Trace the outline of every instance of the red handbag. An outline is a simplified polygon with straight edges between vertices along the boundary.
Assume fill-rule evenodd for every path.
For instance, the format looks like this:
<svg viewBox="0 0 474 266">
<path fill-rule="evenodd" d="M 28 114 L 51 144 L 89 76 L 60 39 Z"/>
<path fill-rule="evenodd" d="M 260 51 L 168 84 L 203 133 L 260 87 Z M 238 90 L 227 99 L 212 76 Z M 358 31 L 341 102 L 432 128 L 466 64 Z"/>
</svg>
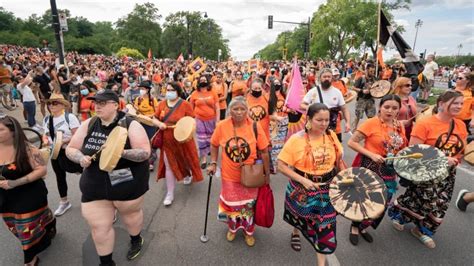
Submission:
<svg viewBox="0 0 474 266">
<path fill-rule="evenodd" d="M 254 218 L 255 220 L 255 224 L 259 226 L 269 228 L 272 226 L 274 219 L 274 199 L 272 190 L 269 184 L 266 184 L 259 188 L 256 203 L 255 214 Z"/>
</svg>

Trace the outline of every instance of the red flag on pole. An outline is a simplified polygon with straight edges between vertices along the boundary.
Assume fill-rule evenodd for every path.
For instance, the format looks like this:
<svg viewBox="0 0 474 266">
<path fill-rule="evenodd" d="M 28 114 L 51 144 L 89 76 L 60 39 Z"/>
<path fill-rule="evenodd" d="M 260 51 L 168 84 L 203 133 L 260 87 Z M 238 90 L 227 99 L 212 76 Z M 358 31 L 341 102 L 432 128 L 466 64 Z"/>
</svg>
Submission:
<svg viewBox="0 0 474 266">
<path fill-rule="evenodd" d="M 148 58 L 151 62 L 152 57 L 152 53 L 151 48 L 149 48 L 148 54 Z"/>
</svg>

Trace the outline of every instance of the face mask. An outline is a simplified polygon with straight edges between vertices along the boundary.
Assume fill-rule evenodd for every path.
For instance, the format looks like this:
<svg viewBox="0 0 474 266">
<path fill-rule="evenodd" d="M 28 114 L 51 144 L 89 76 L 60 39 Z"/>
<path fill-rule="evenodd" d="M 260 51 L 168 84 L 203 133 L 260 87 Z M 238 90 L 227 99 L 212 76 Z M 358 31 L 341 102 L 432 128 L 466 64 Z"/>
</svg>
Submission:
<svg viewBox="0 0 474 266">
<path fill-rule="evenodd" d="M 83 89 L 79 92 L 81 92 L 81 95 L 86 96 L 89 94 L 89 90 L 87 89 Z"/>
<path fill-rule="evenodd" d="M 206 82 L 199 82 L 199 86 L 200 88 L 207 87 L 208 83 Z"/>
<path fill-rule="evenodd" d="M 262 91 L 251 91 L 252 96 L 257 97 L 257 98 L 261 96 L 262 95 Z"/>
<path fill-rule="evenodd" d="M 145 90 L 140 90 L 140 96 L 143 96 L 147 94 L 147 91 Z"/>
<path fill-rule="evenodd" d="M 166 96 L 165 96 L 167 100 L 175 100 L 177 97 L 177 92 L 175 91 L 167 91 L 166 94 Z"/>
<path fill-rule="evenodd" d="M 321 81 L 321 86 L 326 89 L 330 87 L 331 85 L 331 81 L 327 80 L 326 80 L 322 82 Z"/>
</svg>

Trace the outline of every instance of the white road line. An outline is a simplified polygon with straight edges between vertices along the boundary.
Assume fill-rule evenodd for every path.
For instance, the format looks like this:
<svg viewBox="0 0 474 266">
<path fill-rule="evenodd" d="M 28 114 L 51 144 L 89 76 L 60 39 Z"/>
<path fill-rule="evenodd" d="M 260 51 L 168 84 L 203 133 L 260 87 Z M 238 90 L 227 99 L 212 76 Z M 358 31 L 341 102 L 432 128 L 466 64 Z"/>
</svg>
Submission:
<svg viewBox="0 0 474 266">
<path fill-rule="evenodd" d="M 460 170 L 465 173 L 468 174 L 470 173 L 473 174 L 473 171 L 466 167 L 461 165 L 460 165 L 456 168 L 459 170 Z"/>
<path fill-rule="evenodd" d="M 340 262 L 338 260 L 335 254 L 331 254 L 327 256 L 327 261 L 329 266 L 340 266 Z"/>
</svg>

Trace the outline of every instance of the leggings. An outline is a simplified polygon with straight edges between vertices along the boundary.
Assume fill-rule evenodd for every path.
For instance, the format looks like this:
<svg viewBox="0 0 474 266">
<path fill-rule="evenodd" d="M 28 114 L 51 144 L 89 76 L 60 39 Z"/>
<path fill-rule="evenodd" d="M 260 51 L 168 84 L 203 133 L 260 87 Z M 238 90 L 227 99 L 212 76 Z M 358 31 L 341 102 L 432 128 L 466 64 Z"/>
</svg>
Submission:
<svg viewBox="0 0 474 266">
<path fill-rule="evenodd" d="M 62 159 L 61 156 L 65 156 L 65 154 L 61 154 L 64 152 L 64 149 L 61 149 L 60 154 L 59 154 L 57 159 L 53 160 L 52 158 L 51 163 L 54 172 L 55 172 L 57 183 L 59 193 L 61 198 L 63 198 L 67 197 L 68 185 L 67 186 L 66 175 L 66 170 L 62 168 L 59 161 Z"/>
</svg>

